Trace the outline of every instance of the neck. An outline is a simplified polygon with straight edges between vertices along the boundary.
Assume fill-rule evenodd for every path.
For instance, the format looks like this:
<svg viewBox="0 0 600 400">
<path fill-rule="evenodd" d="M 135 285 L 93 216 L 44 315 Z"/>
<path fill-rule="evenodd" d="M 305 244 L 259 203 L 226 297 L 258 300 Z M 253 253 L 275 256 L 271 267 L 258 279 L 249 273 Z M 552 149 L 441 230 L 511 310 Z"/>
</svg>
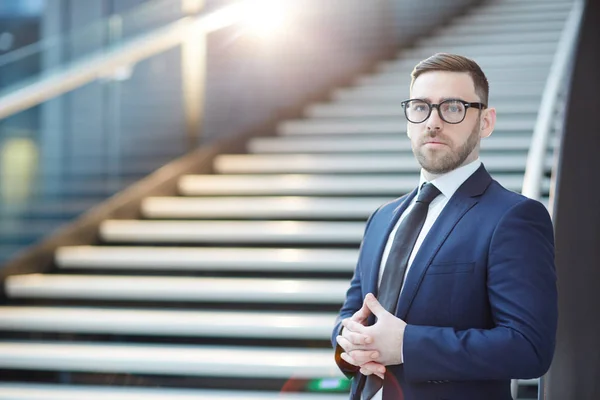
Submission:
<svg viewBox="0 0 600 400">
<path fill-rule="evenodd" d="M 422 172 L 424 177 L 427 182 L 430 182 L 439 177 L 445 174 L 435 174 L 423 169 Z"/>
</svg>

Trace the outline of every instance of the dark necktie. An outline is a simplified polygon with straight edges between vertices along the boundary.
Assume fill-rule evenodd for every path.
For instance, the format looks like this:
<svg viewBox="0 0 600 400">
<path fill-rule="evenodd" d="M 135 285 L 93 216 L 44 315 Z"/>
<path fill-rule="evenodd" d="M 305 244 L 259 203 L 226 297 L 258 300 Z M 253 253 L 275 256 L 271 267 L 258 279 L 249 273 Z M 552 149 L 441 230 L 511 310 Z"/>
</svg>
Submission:
<svg viewBox="0 0 600 400">
<path fill-rule="evenodd" d="M 390 252 L 387 259 L 378 293 L 378 300 L 385 309 L 395 315 L 399 295 L 404 281 L 404 277 L 410 256 L 426 219 L 429 205 L 441 192 L 432 183 L 427 183 L 422 186 L 416 202 L 409 214 L 403 219 L 396 232 Z M 368 375 L 363 392 L 363 399 L 369 400 L 380 390 L 383 385 L 383 380 L 375 375 Z M 384 393 L 384 399 L 386 399 L 386 393 Z"/>
</svg>

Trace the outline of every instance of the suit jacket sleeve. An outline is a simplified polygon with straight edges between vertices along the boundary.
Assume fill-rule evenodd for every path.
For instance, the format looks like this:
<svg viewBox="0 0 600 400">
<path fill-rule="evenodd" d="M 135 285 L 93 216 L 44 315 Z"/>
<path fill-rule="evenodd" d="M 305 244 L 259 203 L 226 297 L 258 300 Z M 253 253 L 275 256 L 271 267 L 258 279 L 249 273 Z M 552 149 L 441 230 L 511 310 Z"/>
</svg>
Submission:
<svg viewBox="0 0 600 400">
<path fill-rule="evenodd" d="M 434 380 L 499 380 L 517 378 L 535 378 L 544 374 L 549 368 L 553 356 L 557 323 L 557 297 L 553 231 L 552 223 L 544 206 L 539 202 L 527 199 L 518 203 L 508 210 L 500 220 L 491 238 L 487 268 L 488 295 L 495 326 L 491 329 L 470 329 L 456 332 L 453 328 L 407 325 L 404 338 L 404 368 L 406 380 L 416 382 Z"/>
<path fill-rule="evenodd" d="M 363 248 L 370 224 L 378 210 L 369 217 L 365 229 L 359 252 L 358 261 L 348 290 L 346 294 L 345 300 L 336 320 L 331 339 L 332 344 L 335 351 L 335 359 L 336 363 L 342 372 L 350 379 L 359 369 L 359 368 L 344 361 L 340 356 L 343 350 L 337 343 L 336 338 L 341 332 L 343 327 L 341 323 L 342 320 L 350 317 L 362 307 L 364 296 L 367 295 L 362 293 L 361 285 L 363 257 Z"/>
</svg>

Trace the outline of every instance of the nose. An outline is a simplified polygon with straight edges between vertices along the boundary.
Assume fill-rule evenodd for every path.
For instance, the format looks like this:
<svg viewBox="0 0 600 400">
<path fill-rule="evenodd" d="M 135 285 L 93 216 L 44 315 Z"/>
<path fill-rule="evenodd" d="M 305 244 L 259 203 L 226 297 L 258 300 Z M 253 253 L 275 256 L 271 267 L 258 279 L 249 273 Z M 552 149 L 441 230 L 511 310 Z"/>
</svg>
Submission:
<svg viewBox="0 0 600 400">
<path fill-rule="evenodd" d="M 426 123 L 426 127 L 428 131 L 437 131 L 441 130 L 443 124 L 443 120 L 440 118 L 439 111 L 439 110 L 436 106 L 432 111 L 430 116 L 427 120 Z"/>
</svg>

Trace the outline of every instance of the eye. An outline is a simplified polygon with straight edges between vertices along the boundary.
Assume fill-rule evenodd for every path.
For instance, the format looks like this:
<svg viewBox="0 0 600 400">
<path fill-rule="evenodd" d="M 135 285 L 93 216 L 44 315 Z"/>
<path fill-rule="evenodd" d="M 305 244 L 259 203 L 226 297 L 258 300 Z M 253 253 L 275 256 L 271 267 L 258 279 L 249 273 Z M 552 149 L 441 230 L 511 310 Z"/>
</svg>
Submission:
<svg viewBox="0 0 600 400">
<path fill-rule="evenodd" d="M 454 113 L 462 113 L 464 109 L 464 105 L 461 103 L 456 101 L 452 101 L 443 104 L 443 112 Z"/>
<path fill-rule="evenodd" d="M 429 107 L 427 103 L 421 102 L 411 102 L 410 107 L 413 111 L 418 112 L 427 112 Z"/>
</svg>

